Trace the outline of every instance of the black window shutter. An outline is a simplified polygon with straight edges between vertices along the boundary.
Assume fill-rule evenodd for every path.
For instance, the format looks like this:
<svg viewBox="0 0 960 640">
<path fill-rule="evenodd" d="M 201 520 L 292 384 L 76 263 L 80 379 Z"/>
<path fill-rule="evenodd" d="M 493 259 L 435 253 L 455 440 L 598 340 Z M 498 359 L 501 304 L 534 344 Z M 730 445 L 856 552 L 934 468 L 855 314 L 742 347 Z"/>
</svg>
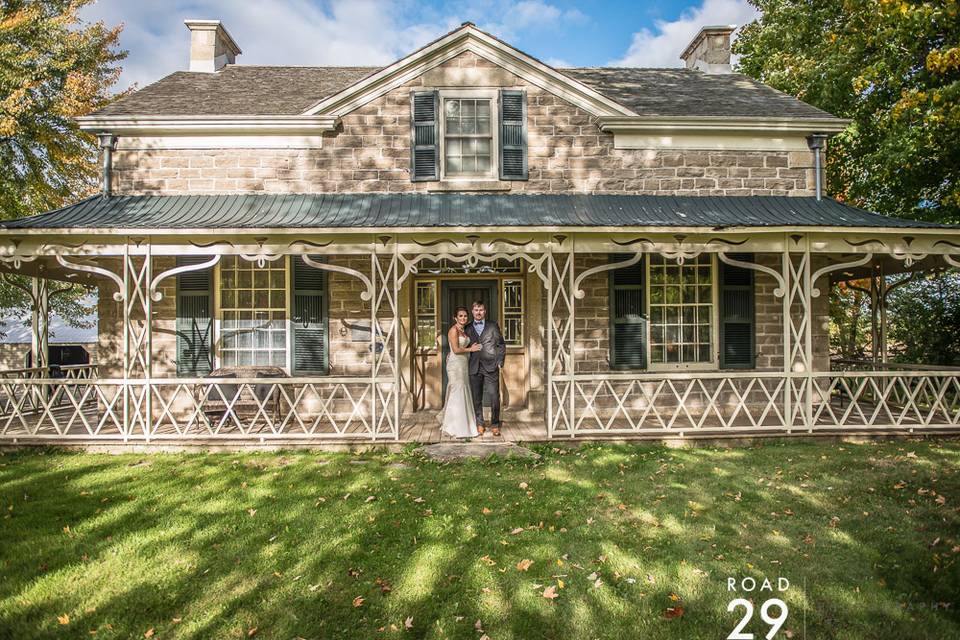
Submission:
<svg viewBox="0 0 960 640">
<path fill-rule="evenodd" d="M 294 376 L 325 375 L 328 371 L 327 271 L 307 265 L 298 255 L 293 258 L 292 281 L 293 297 L 293 335 L 292 372 Z M 322 261 L 321 257 L 313 256 L 314 261 Z"/>
<path fill-rule="evenodd" d="M 212 268 L 179 274 L 176 279 L 176 361 L 177 375 L 184 377 L 197 377 L 209 374 L 213 369 L 212 348 L 213 333 L 212 328 Z M 208 256 L 185 256 L 177 258 L 177 266 L 195 265 L 210 260 Z"/>
<path fill-rule="evenodd" d="M 720 262 L 720 287 L 719 295 L 720 305 L 720 367 L 726 369 L 751 369 L 755 367 L 756 359 L 754 280 L 754 270 L 731 266 Z M 753 256 L 748 254 L 733 254 L 729 257 L 746 262 L 753 262 Z"/>
<path fill-rule="evenodd" d="M 439 96 L 437 91 L 413 91 L 411 95 L 411 181 L 434 181 L 439 179 Z"/>
<path fill-rule="evenodd" d="M 500 180 L 528 180 L 527 126 L 527 110 L 526 95 L 524 91 L 510 90 L 501 90 L 500 95 Z"/>
<path fill-rule="evenodd" d="M 644 261 L 640 260 L 637 264 L 631 266 L 609 271 L 610 323 L 611 328 L 610 343 L 610 358 L 611 368 L 620 369 L 643 369 L 646 365 L 646 337 L 647 321 L 645 309 L 644 287 L 645 277 Z M 608 257 L 611 262 L 618 262 L 630 259 L 630 255 L 615 254 Z"/>
</svg>

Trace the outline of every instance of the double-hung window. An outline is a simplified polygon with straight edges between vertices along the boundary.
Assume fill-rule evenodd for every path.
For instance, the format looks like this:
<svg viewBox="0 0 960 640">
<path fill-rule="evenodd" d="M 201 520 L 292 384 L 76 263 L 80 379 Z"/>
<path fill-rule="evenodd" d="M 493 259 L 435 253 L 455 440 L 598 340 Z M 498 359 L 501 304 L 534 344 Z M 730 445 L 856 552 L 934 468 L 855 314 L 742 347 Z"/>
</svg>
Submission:
<svg viewBox="0 0 960 640">
<path fill-rule="evenodd" d="M 722 369 L 751 369 L 756 367 L 757 358 L 753 269 L 720 263 L 715 256 L 705 254 L 680 262 L 655 254 L 647 254 L 642 260 L 610 272 L 610 366 L 616 369 L 702 369 L 718 366 Z M 753 262 L 753 254 L 733 254 L 731 258 L 748 263 Z M 629 260 L 630 255 L 611 255 L 611 262 Z"/>
<path fill-rule="evenodd" d="M 490 175 L 494 165 L 492 160 L 493 138 L 491 123 L 491 103 L 490 99 L 444 98 L 444 122 L 445 126 L 444 149 L 444 158 L 445 174 L 450 177 L 484 177 Z"/>
<path fill-rule="evenodd" d="M 261 267 L 238 256 L 223 256 L 220 267 L 220 295 L 221 333 L 220 356 L 221 366 L 287 366 L 287 307 L 287 271 L 286 258 L 266 263 Z"/>
</svg>

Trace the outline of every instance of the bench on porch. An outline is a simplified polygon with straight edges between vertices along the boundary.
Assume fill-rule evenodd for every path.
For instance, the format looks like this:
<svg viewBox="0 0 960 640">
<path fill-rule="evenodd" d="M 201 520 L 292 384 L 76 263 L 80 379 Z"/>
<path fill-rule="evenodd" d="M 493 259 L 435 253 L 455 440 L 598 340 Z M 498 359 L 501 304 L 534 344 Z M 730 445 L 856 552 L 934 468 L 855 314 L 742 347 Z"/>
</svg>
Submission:
<svg viewBox="0 0 960 640">
<path fill-rule="evenodd" d="M 258 415 L 262 418 L 265 414 L 275 424 L 279 419 L 281 408 L 281 394 L 278 386 L 270 382 L 249 385 L 222 383 L 216 382 L 225 379 L 262 378 L 267 379 L 288 377 L 284 369 L 273 366 L 239 366 L 214 369 L 206 378 L 212 379 L 209 384 L 197 385 L 194 392 L 196 401 L 202 408 L 202 412 L 208 422 L 214 425 L 230 422 L 228 417 L 231 412 L 241 424 L 248 425 L 256 422 Z"/>
</svg>

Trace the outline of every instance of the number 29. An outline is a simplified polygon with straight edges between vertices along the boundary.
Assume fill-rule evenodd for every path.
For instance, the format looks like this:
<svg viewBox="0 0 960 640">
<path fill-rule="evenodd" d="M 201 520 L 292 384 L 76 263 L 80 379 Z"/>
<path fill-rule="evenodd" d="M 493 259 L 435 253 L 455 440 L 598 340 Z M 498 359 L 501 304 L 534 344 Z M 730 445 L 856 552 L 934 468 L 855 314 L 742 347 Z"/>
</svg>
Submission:
<svg viewBox="0 0 960 640">
<path fill-rule="evenodd" d="M 787 606 L 781 599 L 773 598 L 765 601 L 760 610 L 760 618 L 772 627 L 765 636 L 766 640 L 772 640 L 787 619 L 789 611 Z M 754 607 L 751 602 L 743 598 L 736 598 L 728 603 L 727 611 L 732 612 L 739 606 L 744 606 L 745 614 L 737 626 L 731 631 L 726 640 L 754 640 L 755 634 L 743 631 L 752 618 Z M 775 606 L 779 610 L 779 614 L 776 618 L 769 615 L 770 608 Z"/>
</svg>

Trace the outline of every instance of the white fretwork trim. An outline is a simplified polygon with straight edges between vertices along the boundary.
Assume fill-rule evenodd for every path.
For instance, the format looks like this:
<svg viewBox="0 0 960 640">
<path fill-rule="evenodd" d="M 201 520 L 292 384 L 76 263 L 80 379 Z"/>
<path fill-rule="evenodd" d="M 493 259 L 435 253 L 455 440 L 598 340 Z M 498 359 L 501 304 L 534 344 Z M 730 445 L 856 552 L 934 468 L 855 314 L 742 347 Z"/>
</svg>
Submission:
<svg viewBox="0 0 960 640">
<path fill-rule="evenodd" d="M 870 263 L 873 258 L 873 253 L 867 253 L 862 257 L 852 261 L 845 263 L 834 264 L 825 266 L 813 273 L 811 280 L 814 285 L 823 276 L 831 272 L 846 269 L 855 268 Z M 811 298 L 818 298 L 821 294 L 820 289 L 813 285 L 810 292 Z"/>
<path fill-rule="evenodd" d="M 58 263 L 65 268 L 107 277 L 114 281 L 118 287 L 118 292 L 114 293 L 113 297 L 117 302 L 121 302 L 125 300 L 125 292 L 124 279 L 120 276 L 102 267 L 71 262 L 59 254 L 55 256 Z"/>
<path fill-rule="evenodd" d="M 216 254 L 210 261 L 197 264 L 179 266 L 168 270 L 154 277 L 150 285 L 150 297 L 154 302 L 158 302 L 162 300 L 163 294 L 158 288 L 161 282 L 166 279 L 184 273 L 203 270 L 210 268 L 218 264 L 222 256 Z"/>
</svg>

